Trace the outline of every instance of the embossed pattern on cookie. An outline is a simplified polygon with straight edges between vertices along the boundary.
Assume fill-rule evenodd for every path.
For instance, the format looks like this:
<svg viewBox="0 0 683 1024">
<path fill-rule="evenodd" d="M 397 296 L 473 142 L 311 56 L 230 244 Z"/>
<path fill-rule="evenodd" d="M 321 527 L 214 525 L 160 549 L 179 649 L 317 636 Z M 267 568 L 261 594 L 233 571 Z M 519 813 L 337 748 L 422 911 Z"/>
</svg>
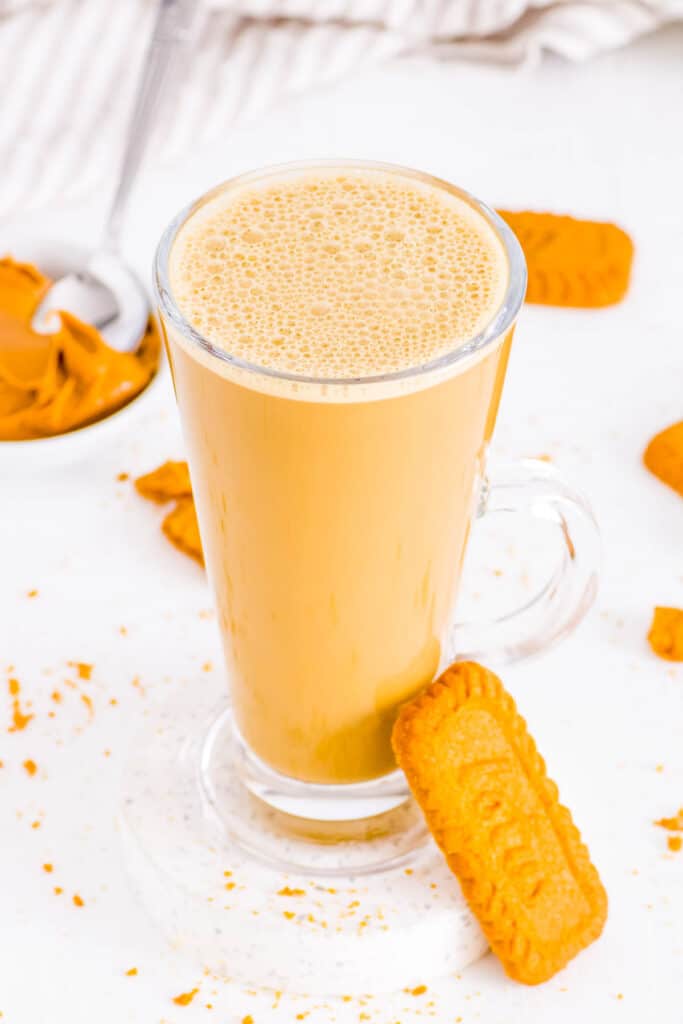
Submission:
<svg viewBox="0 0 683 1024">
<path fill-rule="evenodd" d="M 523 248 L 528 268 L 527 303 L 586 308 L 606 306 L 620 302 L 628 287 L 633 256 L 633 244 L 629 236 L 614 223 L 581 220 L 549 213 L 497 211 L 516 234 Z"/>
<path fill-rule="evenodd" d="M 545 765 L 512 699 L 492 672 L 472 662 L 455 663 L 424 693 L 402 709 L 393 731 L 394 751 L 433 833 L 493 949 L 510 977 L 530 985 L 546 981 L 601 934 L 607 915 L 607 896 L 568 810 L 559 803 L 557 789 L 546 773 Z"/>
</svg>

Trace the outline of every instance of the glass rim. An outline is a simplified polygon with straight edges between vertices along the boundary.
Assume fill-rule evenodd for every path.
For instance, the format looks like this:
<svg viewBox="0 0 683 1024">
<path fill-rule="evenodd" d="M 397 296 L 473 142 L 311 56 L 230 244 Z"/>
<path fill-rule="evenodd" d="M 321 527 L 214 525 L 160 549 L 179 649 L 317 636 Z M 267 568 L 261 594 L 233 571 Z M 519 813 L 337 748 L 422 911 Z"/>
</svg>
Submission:
<svg viewBox="0 0 683 1024">
<path fill-rule="evenodd" d="M 364 386 L 409 380 L 451 368 L 481 352 L 503 337 L 514 323 L 525 296 L 527 280 L 526 262 L 519 241 L 509 226 L 493 209 L 467 191 L 431 174 L 397 164 L 368 160 L 331 158 L 289 162 L 262 167 L 227 179 L 189 203 L 172 220 L 163 232 L 155 253 L 153 271 L 153 286 L 157 307 L 165 318 L 191 343 L 211 356 L 239 370 L 294 384 L 328 386 Z M 184 317 L 174 298 L 169 279 L 169 256 L 178 233 L 189 219 L 211 200 L 235 187 L 298 171 L 336 168 L 352 170 L 375 170 L 410 178 L 446 191 L 462 200 L 485 219 L 501 241 L 508 263 L 508 281 L 501 303 L 486 325 L 475 335 L 427 362 L 375 375 L 343 377 L 321 377 L 295 373 L 266 366 L 241 358 L 218 346 L 203 335 Z"/>
</svg>

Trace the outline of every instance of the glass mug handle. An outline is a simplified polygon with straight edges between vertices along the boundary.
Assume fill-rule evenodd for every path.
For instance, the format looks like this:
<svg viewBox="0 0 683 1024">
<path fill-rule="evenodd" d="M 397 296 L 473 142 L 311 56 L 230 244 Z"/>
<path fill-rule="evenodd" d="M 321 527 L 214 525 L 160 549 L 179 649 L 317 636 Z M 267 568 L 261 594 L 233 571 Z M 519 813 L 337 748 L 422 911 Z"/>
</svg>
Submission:
<svg viewBox="0 0 683 1024">
<path fill-rule="evenodd" d="M 559 472 L 542 460 L 524 459 L 516 461 L 493 460 L 484 478 L 475 519 L 495 514 L 509 513 L 556 524 L 561 557 L 553 573 L 539 591 L 521 607 L 495 619 L 455 623 L 450 630 L 447 643 L 447 661 L 468 659 L 503 664 L 527 657 L 552 645 L 573 631 L 589 609 L 597 592 L 600 551 L 599 530 L 587 500 L 566 482 Z"/>
</svg>

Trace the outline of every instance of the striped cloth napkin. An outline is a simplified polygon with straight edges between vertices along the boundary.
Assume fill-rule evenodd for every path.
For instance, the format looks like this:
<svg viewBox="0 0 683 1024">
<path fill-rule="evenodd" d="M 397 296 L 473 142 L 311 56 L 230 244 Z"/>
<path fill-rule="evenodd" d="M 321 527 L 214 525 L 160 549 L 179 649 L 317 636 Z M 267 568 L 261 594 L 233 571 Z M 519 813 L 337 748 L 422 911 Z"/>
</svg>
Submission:
<svg viewBox="0 0 683 1024">
<path fill-rule="evenodd" d="M 489 59 L 515 64 L 538 60 L 545 50 L 576 61 L 625 43 L 683 14 L 683 0 L 245 0 L 197 0 L 202 5 L 194 42 L 175 78 L 182 85 L 169 100 L 157 127 L 152 159 L 169 162 L 193 146 L 202 146 L 222 137 L 237 118 L 253 118 L 284 97 L 334 82 L 367 66 L 404 55 L 420 53 L 438 58 Z M 122 141 L 140 67 L 155 12 L 153 0 L 0 0 L 0 64 L 9 74 L 12 87 L 5 91 L 0 119 L 1 215 L 81 196 L 110 181 Z"/>
</svg>

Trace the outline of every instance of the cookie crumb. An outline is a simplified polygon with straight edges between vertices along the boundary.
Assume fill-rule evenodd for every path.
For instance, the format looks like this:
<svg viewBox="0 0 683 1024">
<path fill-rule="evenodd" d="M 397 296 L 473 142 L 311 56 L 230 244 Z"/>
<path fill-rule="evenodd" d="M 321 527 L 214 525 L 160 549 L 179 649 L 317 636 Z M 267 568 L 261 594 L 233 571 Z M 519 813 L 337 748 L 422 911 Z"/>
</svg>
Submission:
<svg viewBox="0 0 683 1024">
<path fill-rule="evenodd" d="M 173 997 L 173 1001 L 176 1005 L 183 1006 L 189 1006 L 199 991 L 200 988 L 196 987 L 188 992 L 182 993 L 175 997 Z"/>
<path fill-rule="evenodd" d="M 71 667 L 76 669 L 78 678 L 85 681 L 89 681 L 91 678 L 93 669 L 93 665 L 88 663 L 76 661 L 68 661 L 67 664 Z"/>
</svg>

